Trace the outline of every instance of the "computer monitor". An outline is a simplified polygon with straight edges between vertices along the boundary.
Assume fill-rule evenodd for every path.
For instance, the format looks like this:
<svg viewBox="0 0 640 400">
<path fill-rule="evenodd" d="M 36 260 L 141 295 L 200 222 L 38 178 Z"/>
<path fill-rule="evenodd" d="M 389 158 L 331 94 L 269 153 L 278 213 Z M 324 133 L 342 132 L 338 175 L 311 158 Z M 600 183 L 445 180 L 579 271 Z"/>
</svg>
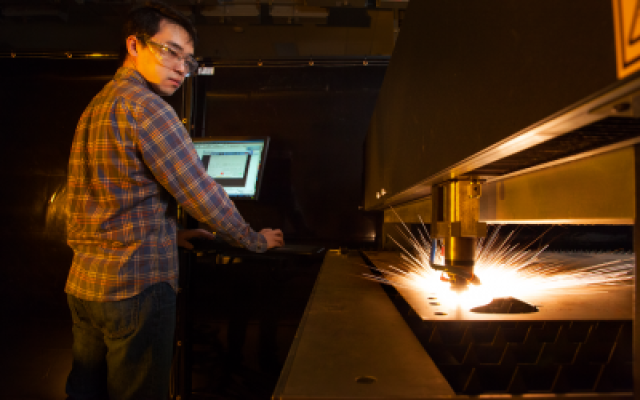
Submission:
<svg viewBox="0 0 640 400">
<path fill-rule="evenodd" d="M 242 199 L 258 199 L 269 142 L 270 137 L 202 137 L 192 139 L 195 149 L 203 164 L 206 171 L 218 184 L 222 185 L 231 198 Z"/>
</svg>

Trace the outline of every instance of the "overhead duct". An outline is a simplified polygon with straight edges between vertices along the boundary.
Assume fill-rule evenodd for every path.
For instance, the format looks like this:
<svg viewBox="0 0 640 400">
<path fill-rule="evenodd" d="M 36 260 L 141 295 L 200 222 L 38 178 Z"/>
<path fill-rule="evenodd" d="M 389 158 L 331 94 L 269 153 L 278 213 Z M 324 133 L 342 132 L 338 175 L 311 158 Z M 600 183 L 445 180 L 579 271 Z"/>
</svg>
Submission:
<svg viewBox="0 0 640 400">
<path fill-rule="evenodd" d="M 109 5 L 130 5 L 134 3 L 134 0 L 75 0 L 76 3 L 82 5 L 88 3 L 98 4 Z"/>
<path fill-rule="evenodd" d="M 256 17 L 260 15 L 260 9 L 257 5 L 237 4 L 229 4 L 231 5 L 213 6 L 208 6 L 203 8 L 200 13 L 204 16 L 225 17 Z"/>
<path fill-rule="evenodd" d="M 304 23 L 325 24 L 329 15 L 329 11 L 325 8 L 317 7 L 294 5 L 275 5 L 270 9 L 270 14 L 273 18 L 273 22 L 277 24 Z"/>
<path fill-rule="evenodd" d="M 305 0 L 305 3 L 310 6 L 325 7 L 348 7 L 363 8 L 369 6 L 369 0 Z"/>
<path fill-rule="evenodd" d="M 376 4 L 377 8 L 400 8 L 404 9 L 408 7 L 409 0 L 376 0 Z"/>
<path fill-rule="evenodd" d="M 12 18 L 33 19 L 40 20 L 59 19 L 65 22 L 68 22 L 68 14 L 52 6 L 42 5 L 40 6 L 7 6 L 2 9 L 2 14 L 6 17 Z"/>
<path fill-rule="evenodd" d="M 258 23 L 260 16 L 260 6 L 256 4 L 224 4 L 226 5 L 206 6 L 200 10 L 200 14 L 205 17 L 216 19 L 223 24 L 228 19 L 237 22 Z"/>
</svg>

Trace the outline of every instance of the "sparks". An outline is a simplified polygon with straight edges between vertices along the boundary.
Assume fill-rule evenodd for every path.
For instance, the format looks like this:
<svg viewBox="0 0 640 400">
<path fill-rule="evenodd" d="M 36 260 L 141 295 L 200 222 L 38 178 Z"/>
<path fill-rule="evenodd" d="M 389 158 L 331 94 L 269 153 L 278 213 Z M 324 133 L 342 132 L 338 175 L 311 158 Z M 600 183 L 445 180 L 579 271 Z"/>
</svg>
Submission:
<svg viewBox="0 0 640 400">
<path fill-rule="evenodd" d="M 560 261 L 545 260 L 541 259 L 546 246 L 536 250 L 513 244 L 514 231 L 502 238 L 499 234 L 501 228 L 495 227 L 487 238 L 479 239 L 477 248 L 475 273 L 483 284 L 469 286 L 468 290 L 461 292 L 453 291 L 441 272 L 432 268 L 430 262 L 431 243 L 425 226 L 420 218 L 423 229 L 418 233 L 418 237 L 414 236 L 403 222 L 400 233 L 407 242 L 411 244 L 411 252 L 391 237 L 401 249 L 402 264 L 395 266 L 391 265 L 380 271 L 381 275 L 366 274 L 367 278 L 396 286 L 410 288 L 424 293 L 427 298 L 436 299 L 440 303 L 459 306 L 467 310 L 486 304 L 499 297 L 519 297 L 559 290 L 578 289 L 585 286 L 622 284 L 630 282 L 633 278 L 634 258 L 620 259 L 586 267 Z M 436 258 L 436 262 L 444 261 Z"/>
</svg>

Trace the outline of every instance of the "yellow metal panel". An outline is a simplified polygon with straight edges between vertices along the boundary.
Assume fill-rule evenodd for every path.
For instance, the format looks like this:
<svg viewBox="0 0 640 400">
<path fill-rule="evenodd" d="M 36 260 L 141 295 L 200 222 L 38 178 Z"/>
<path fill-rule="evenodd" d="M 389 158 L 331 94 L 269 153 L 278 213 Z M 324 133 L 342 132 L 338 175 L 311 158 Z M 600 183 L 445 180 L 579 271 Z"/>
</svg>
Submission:
<svg viewBox="0 0 640 400">
<path fill-rule="evenodd" d="M 384 223 L 397 223 L 401 222 L 408 223 L 420 223 L 420 217 L 425 224 L 429 224 L 431 221 L 432 207 L 431 197 L 427 197 L 414 201 L 390 208 L 385 209 L 384 214 Z"/>
<path fill-rule="evenodd" d="M 633 224 L 635 217 L 635 160 L 633 147 L 628 147 L 576 161 L 489 183 L 484 186 L 480 209 L 480 220 L 489 223 L 521 223 L 602 224 Z"/>
</svg>

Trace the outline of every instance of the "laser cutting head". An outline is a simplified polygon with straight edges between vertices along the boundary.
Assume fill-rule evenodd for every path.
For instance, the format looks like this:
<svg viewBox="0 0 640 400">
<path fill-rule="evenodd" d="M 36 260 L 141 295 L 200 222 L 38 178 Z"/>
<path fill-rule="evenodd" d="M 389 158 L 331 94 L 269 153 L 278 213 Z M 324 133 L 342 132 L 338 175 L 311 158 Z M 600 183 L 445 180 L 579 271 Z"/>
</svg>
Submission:
<svg viewBox="0 0 640 400">
<path fill-rule="evenodd" d="M 475 279 L 478 280 L 474 273 L 475 260 L 477 239 L 464 237 L 451 237 L 444 240 L 445 267 L 448 271 L 449 280 L 451 283 L 452 288 L 463 290 Z"/>
<path fill-rule="evenodd" d="M 441 241 L 434 239 L 432 243 L 431 264 L 432 268 L 444 272 L 440 280 L 450 282 L 453 290 L 460 291 L 466 290 L 469 284 L 480 284 L 480 280 L 474 273 L 476 248 L 477 240 L 474 238 L 457 238 L 453 237 Z M 441 263 L 444 259 L 444 263 L 438 264 L 438 258 Z M 438 251 L 440 256 L 438 257 Z"/>
<path fill-rule="evenodd" d="M 474 179 L 468 178 L 447 181 L 432 187 L 432 208 L 431 235 L 434 240 L 432 247 L 431 265 L 436 269 L 441 270 L 447 274 L 443 278 L 451 283 L 453 289 L 464 290 L 471 283 L 479 284 L 479 280 L 474 274 L 477 238 L 486 236 L 486 224 L 479 222 L 479 198 L 481 194 L 481 182 Z M 440 251 L 443 262 L 437 263 L 434 251 Z"/>
</svg>

